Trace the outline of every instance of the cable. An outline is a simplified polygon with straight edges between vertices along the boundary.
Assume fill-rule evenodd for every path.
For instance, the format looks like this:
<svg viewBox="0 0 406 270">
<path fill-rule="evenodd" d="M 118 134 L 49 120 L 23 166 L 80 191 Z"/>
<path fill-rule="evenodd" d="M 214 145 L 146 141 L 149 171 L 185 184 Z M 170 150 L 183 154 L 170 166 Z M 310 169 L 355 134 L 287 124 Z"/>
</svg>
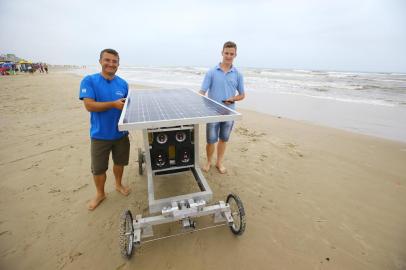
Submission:
<svg viewBox="0 0 406 270">
<path fill-rule="evenodd" d="M 215 227 L 219 227 L 227 225 L 226 223 L 222 224 L 216 225 L 205 227 L 200 229 L 196 229 L 189 231 L 176 234 L 162 237 L 157 238 L 149 240 L 143 241 L 141 241 L 141 244 L 155 241 L 160 240 L 177 236 L 179 236 L 190 233 L 201 231 L 208 229 L 215 228 Z"/>
</svg>

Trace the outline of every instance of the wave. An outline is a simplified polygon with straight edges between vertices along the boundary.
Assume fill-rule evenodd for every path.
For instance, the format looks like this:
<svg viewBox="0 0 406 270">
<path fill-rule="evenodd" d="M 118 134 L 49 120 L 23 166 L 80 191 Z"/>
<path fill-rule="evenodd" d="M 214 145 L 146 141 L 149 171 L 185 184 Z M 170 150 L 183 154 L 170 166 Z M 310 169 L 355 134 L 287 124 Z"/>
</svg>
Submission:
<svg viewBox="0 0 406 270">
<path fill-rule="evenodd" d="M 280 92 L 276 92 L 274 93 L 281 94 L 285 94 L 292 95 L 303 96 L 320 99 L 325 99 L 338 101 L 343 102 L 358 103 L 374 105 L 377 105 L 391 107 L 397 106 L 391 102 L 385 101 L 385 100 L 365 99 L 358 99 L 343 97 L 327 96 L 315 95 L 303 93 L 296 93 Z"/>
<path fill-rule="evenodd" d="M 406 74 L 398 73 L 381 73 L 347 72 L 294 69 L 290 70 L 263 68 L 240 68 L 244 75 L 245 85 L 247 92 L 266 92 L 273 93 L 278 92 L 286 94 L 290 94 L 308 96 L 316 98 L 331 99 L 349 102 L 355 102 L 389 106 L 405 106 L 406 100 Z M 199 88 L 206 72 L 209 68 L 205 67 L 191 66 L 163 67 L 157 66 L 121 66 L 117 74 L 130 82 L 161 87 L 172 86 Z M 89 66 L 84 69 L 75 70 L 75 74 L 84 75 L 94 73 L 101 70 L 99 66 Z"/>
</svg>

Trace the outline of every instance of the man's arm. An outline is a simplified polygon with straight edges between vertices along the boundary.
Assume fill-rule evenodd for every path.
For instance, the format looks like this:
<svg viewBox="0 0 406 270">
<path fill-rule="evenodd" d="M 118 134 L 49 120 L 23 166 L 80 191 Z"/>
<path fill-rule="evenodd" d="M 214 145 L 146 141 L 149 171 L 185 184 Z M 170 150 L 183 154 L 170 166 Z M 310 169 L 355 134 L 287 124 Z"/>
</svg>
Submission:
<svg viewBox="0 0 406 270">
<path fill-rule="evenodd" d="M 115 108 L 119 110 L 122 110 L 125 102 L 125 99 L 124 98 L 116 100 L 117 101 L 107 102 L 97 102 L 93 99 L 89 98 L 85 98 L 83 99 L 85 108 L 90 112 L 100 112 L 108 110 L 112 108 Z"/>
<path fill-rule="evenodd" d="M 245 93 L 241 94 L 240 94 L 233 97 L 229 98 L 228 99 L 223 102 L 228 105 L 234 103 L 235 101 L 239 101 L 244 99 L 245 97 Z"/>
<path fill-rule="evenodd" d="M 201 86 L 199 93 L 200 94 L 204 96 L 205 96 L 208 91 L 211 87 L 212 83 L 212 72 L 209 70 L 205 75 L 204 79 Z"/>
</svg>

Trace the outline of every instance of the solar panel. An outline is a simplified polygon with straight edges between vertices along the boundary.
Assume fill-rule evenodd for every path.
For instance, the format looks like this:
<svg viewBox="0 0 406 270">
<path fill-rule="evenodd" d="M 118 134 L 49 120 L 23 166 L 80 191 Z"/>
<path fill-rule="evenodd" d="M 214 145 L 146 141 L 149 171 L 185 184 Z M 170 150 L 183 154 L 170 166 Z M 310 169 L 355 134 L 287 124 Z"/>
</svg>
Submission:
<svg viewBox="0 0 406 270">
<path fill-rule="evenodd" d="M 165 127 L 183 125 L 226 121 L 236 120 L 241 118 L 241 114 L 225 106 L 195 92 L 187 89 L 162 89 L 158 90 L 131 90 L 122 111 L 118 126 L 120 131 L 127 130 Z"/>
</svg>

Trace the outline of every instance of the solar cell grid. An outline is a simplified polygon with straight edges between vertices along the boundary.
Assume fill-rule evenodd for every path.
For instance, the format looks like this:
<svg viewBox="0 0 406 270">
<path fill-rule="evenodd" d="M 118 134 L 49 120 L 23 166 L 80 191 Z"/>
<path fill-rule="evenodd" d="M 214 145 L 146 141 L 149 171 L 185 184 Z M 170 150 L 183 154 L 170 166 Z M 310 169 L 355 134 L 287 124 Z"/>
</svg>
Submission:
<svg viewBox="0 0 406 270">
<path fill-rule="evenodd" d="M 125 130 L 155 127 L 162 127 L 170 125 L 175 125 L 226 121 L 238 119 L 241 115 L 234 111 L 194 92 L 187 89 L 165 89 L 163 90 L 151 90 L 131 91 L 121 117 L 119 125 L 119 130 Z"/>
</svg>

